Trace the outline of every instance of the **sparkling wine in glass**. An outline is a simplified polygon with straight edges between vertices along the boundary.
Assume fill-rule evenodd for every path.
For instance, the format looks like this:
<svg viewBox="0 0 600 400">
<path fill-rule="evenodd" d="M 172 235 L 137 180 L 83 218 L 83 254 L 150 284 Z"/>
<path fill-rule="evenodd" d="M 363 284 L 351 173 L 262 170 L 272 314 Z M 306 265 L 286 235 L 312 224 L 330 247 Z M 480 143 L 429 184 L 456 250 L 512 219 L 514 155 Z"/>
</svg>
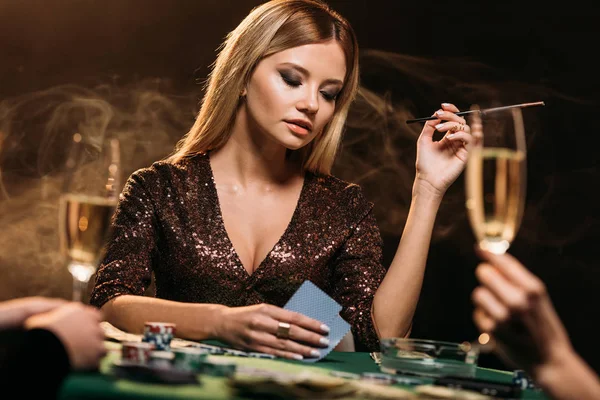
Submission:
<svg viewBox="0 0 600 400">
<path fill-rule="evenodd" d="M 526 194 L 526 145 L 522 112 L 517 108 L 487 115 L 473 112 L 470 123 L 474 141 L 466 167 L 466 206 L 470 223 L 479 246 L 483 249 L 496 254 L 503 254 L 508 250 L 519 229 L 523 213 Z M 474 105 L 473 110 L 479 110 Z"/>
<path fill-rule="evenodd" d="M 105 244 L 110 230 L 112 216 L 116 207 L 120 190 L 120 155 L 119 142 L 115 139 L 108 139 L 100 144 L 85 143 L 80 133 L 73 136 L 72 148 L 66 164 L 66 174 L 59 204 L 59 229 L 61 252 L 68 261 L 68 269 L 73 278 L 73 300 L 82 302 L 82 295 L 95 271 L 104 251 Z"/>
</svg>

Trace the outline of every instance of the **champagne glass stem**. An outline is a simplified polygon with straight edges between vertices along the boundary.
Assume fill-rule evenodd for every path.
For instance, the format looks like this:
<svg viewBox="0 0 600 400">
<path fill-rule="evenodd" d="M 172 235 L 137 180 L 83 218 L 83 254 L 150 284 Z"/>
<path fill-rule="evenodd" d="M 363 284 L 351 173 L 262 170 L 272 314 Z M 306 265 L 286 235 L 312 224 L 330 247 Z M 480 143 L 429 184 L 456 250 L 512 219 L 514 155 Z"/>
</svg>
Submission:
<svg viewBox="0 0 600 400">
<path fill-rule="evenodd" d="M 72 300 L 77 302 L 81 302 L 82 300 L 82 296 L 84 285 L 87 286 L 85 282 L 79 281 L 77 278 L 73 277 L 73 291 Z"/>
<path fill-rule="evenodd" d="M 95 271 L 95 266 L 91 264 L 82 263 L 71 261 L 69 264 L 68 268 L 72 275 L 73 279 L 73 301 L 82 301 L 84 291 L 87 290 L 88 283 L 91 277 Z"/>
</svg>

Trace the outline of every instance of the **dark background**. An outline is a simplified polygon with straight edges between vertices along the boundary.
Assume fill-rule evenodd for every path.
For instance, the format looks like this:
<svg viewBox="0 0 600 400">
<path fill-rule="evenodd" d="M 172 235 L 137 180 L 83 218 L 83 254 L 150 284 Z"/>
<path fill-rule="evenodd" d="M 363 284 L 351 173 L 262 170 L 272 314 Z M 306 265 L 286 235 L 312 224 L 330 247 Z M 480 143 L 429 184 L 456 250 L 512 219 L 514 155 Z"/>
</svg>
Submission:
<svg viewBox="0 0 600 400">
<path fill-rule="evenodd" d="M 522 229 L 510 250 L 544 280 L 576 348 L 596 371 L 600 371 L 597 333 L 592 327 L 598 315 L 600 271 L 597 260 L 599 207 L 595 195 L 598 182 L 598 66 L 593 60 L 600 39 L 597 10 L 572 1 L 555 7 L 543 2 L 447 2 L 376 0 L 333 1 L 329 3 L 351 21 L 363 50 L 375 49 L 423 58 L 442 67 L 447 58 L 467 58 L 494 68 L 490 75 L 465 77 L 500 88 L 507 81 L 543 87 L 539 97 L 519 99 L 523 101 L 546 100 L 546 107 L 535 112 L 538 124 L 534 142 L 530 142 L 528 201 Z M 259 1 L 173 0 L 87 0 L 0 0 L 0 101 L 65 84 L 92 87 L 106 82 L 122 87 L 151 77 L 173 93 L 192 93 L 199 100 L 201 87 L 221 41 Z M 474 240 L 463 213 L 455 213 L 450 205 L 440 210 L 440 218 L 453 221 L 453 230 L 433 241 L 422 294 L 414 322 L 412 337 L 455 341 L 474 340 L 478 334 L 472 322 L 470 295 L 475 285 L 473 270 L 478 261 L 473 253 Z M 395 100 L 407 99 L 413 115 L 428 116 L 444 101 L 454 102 L 462 109 L 470 105 L 453 99 L 468 98 L 464 94 L 427 87 L 426 80 L 408 80 L 365 70 L 362 83 L 380 93 L 390 92 Z M 386 259 L 391 261 L 402 226 L 394 232 L 384 231 Z M 482 366 L 503 367 L 493 355 L 481 356 Z M 453 189 L 455 195 L 462 192 L 460 178 Z M 3 159 L 17 156 L 4 153 Z"/>
</svg>

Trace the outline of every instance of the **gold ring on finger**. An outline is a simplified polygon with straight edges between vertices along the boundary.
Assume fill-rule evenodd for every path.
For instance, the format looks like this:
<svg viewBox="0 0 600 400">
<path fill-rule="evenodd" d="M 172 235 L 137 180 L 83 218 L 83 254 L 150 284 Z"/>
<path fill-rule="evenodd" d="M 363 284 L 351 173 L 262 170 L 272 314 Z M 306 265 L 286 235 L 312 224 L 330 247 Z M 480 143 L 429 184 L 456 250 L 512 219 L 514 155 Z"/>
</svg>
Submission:
<svg viewBox="0 0 600 400">
<path fill-rule="evenodd" d="M 279 322 L 278 325 L 276 333 L 276 337 L 280 338 L 281 339 L 288 339 L 291 325 L 288 323 L 283 322 Z"/>
</svg>

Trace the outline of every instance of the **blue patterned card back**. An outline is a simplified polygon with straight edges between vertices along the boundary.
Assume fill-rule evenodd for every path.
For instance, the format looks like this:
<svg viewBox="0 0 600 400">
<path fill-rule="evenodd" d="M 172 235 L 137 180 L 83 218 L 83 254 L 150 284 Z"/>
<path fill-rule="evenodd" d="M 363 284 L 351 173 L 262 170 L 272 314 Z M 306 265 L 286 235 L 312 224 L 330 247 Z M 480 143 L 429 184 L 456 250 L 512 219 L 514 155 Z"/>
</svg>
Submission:
<svg viewBox="0 0 600 400">
<path fill-rule="evenodd" d="M 343 307 L 313 283 L 307 280 L 299 288 L 289 300 L 284 307 L 284 309 L 300 313 L 323 323 L 330 328 L 330 332 L 326 337 L 331 341 L 327 348 L 318 349 L 320 356 L 317 358 L 305 358 L 304 361 L 309 362 L 314 362 L 320 360 L 333 350 L 350 329 L 350 325 L 338 315 Z"/>
<path fill-rule="evenodd" d="M 284 309 L 300 313 L 328 325 L 338 315 L 342 308 L 335 300 L 310 281 L 306 280 L 288 301 L 284 307 Z"/>
</svg>

